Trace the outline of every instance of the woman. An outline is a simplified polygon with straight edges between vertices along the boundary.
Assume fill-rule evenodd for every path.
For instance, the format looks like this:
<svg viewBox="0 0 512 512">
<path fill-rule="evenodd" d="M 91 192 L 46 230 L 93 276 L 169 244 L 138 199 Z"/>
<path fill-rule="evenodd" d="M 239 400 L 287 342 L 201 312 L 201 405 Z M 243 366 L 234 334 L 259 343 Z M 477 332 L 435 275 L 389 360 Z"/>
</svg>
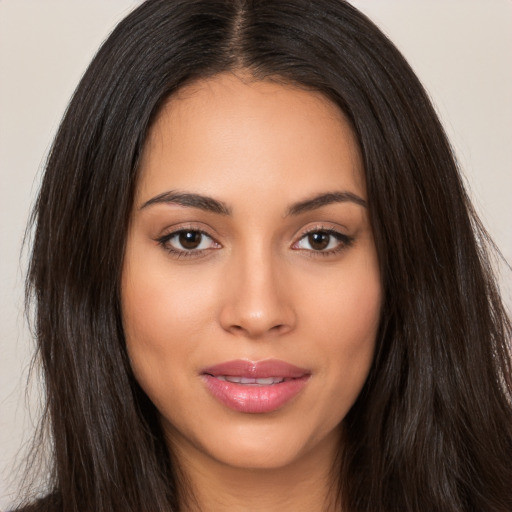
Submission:
<svg viewBox="0 0 512 512">
<path fill-rule="evenodd" d="M 34 214 L 35 229 L 28 292 L 34 295 L 39 352 L 45 373 L 54 465 L 48 496 L 28 510 L 98 511 L 217 510 L 425 511 L 508 510 L 512 508 L 510 455 L 512 446 L 510 324 L 500 300 L 484 248 L 486 236 L 467 200 L 447 139 L 420 84 L 400 54 L 372 23 L 346 3 L 335 0 L 275 2 L 149 0 L 127 17 L 102 47 L 76 91 L 54 143 Z"/>
</svg>

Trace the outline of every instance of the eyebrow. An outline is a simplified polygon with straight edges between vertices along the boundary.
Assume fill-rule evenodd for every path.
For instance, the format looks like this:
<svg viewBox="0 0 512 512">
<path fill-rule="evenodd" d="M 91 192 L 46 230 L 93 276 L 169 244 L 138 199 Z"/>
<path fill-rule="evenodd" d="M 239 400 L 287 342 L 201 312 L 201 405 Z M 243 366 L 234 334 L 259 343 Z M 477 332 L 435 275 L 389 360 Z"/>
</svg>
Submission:
<svg viewBox="0 0 512 512">
<path fill-rule="evenodd" d="M 152 198 L 145 202 L 139 209 L 143 209 L 151 205 L 164 203 L 171 204 L 176 204 L 181 206 L 195 208 L 214 213 L 224 215 L 231 215 L 231 209 L 223 202 L 204 195 L 174 191 L 167 191 Z"/>
<path fill-rule="evenodd" d="M 293 216 L 308 212 L 330 204 L 336 203 L 351 202 L 363 207 L 367 208 L 367 202 L 359 196 L 351 192 L 345 191 L 339 192 L 334 192 L 322 193 L 311 198 L 296 203 L 289 208 L 285 216 Z"/>
<path fill-rule="evenodd" d="M 231 215 L 231 208 L 225 203 L 210 197 L 199 194 L 174 191 L 167 191 L 156 196 L 145 202 L 140 208 L 141 210 L 152 205 L 159 204 L 175 204 L 186 207 L 196 208 L 205 211 L 223 215 Z M 295 216 L 334 203 L 351 202 L 363 207 L 367 208 L 367 202 L 359 196 L 351 192 L 343 191 L 341 192 L 337 191 L 335 192 L 321 193 L 313 197 L 296 203 L 290 206 L 284 217 L 291 216 Z"/>
</svg>

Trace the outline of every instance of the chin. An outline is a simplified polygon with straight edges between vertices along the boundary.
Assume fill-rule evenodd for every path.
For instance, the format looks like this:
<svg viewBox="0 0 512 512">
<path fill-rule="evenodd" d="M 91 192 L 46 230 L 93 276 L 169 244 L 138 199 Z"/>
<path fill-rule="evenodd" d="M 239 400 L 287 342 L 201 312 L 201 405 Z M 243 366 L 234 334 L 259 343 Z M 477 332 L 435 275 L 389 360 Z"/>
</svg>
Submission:
<svg viewBox="0 0 512 512">
<path fill-rule="evenodd" d="M 304 464 L 309 465 L 312 459 L 323 456 L 327 453 L 336 453 L 340 440 L 341 425 L 325 425 L 316 429 L 312 425 L 294 418 L 285 418 L 263 417 L 255 415 L 246 415 L 241 422 L 225 422 L 218 428 L 210 426 L 207 437 L 203 432 L 188 432 L 186 443 L 205 463 L 209 462 L 233 469 L 250 471 L 282 469 L 289 467 L 300 467 Z M 176 447 L 183 447 L 183 435 L 172 428 L 167 431 L 171 451 Z"/>
</svg>

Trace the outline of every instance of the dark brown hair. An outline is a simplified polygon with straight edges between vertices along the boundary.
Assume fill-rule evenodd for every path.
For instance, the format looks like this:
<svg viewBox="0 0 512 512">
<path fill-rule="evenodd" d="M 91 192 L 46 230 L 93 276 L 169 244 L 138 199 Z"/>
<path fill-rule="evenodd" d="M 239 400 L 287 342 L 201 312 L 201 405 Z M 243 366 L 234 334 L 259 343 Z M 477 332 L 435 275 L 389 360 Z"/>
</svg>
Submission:
<svg viewBox="0 0 512 512">
<path fill-rule="evenodd" d="M 447 512 L 512 510 L 512 382 L 510 356 L 511 324 L 501 304 L 487 254 L 488 237 L 469 204 L 448 142 L 427 95 L 400 53 L 372 22 L 342 0 L 148 0 L 121 22 L 98 52 L 74 94 L 53 145 L 33 217 L 35 228 L 27 291 L 35 306 L 35 333 L 46 384 L 47 406 L 43 424 L 49 425 L 53 463 L 48 496 L 33 509 L 69 512 L 177 512 L 179 477 L 164 444 L 155 408 L 135 381 L 125 352 L 120 305 L 120 273 L 139 160 L 149 128 L 164 101 L 186 83 L 229 70 L 244 70 L 260 80 L 279 80 L 319 91 L 337 104 L 353 125 L 364 160 L 371 220 L 374 230 L 385 297 L 374 362 L 363 391 L 344 421 L 346 440 L 339 454 L 339 499 L 347 511 Z"/>
</svg>

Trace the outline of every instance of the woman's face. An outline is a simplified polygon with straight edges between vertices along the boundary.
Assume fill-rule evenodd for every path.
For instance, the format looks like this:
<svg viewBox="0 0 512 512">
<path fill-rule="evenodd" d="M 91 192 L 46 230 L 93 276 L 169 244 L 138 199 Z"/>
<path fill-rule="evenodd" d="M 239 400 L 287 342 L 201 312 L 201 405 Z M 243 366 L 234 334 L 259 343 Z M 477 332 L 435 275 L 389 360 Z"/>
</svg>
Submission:
<svg viewBox="0 0 512 512">
<path fill-rule="evenodd" d="M 167 103 L 152 128 L 145 148 L 128 237 L 122 279 L 122 306 L 127 348 L 136 379 L 158 409 L 171 450 L 189 460 L 201 460 L 247 468 L 274 468 L 286 466 L 317 453 L 331 456 L 340 441 L 340 424 L 362 389 L 373 357 L 381 303 L 379 267 L 367 209 L 365 183 L 360 153 L 352 130 L 340 111 L 320 94 L 280 84 L 245 80 L 226 73 L 185 87 Z"/>
</svg>

